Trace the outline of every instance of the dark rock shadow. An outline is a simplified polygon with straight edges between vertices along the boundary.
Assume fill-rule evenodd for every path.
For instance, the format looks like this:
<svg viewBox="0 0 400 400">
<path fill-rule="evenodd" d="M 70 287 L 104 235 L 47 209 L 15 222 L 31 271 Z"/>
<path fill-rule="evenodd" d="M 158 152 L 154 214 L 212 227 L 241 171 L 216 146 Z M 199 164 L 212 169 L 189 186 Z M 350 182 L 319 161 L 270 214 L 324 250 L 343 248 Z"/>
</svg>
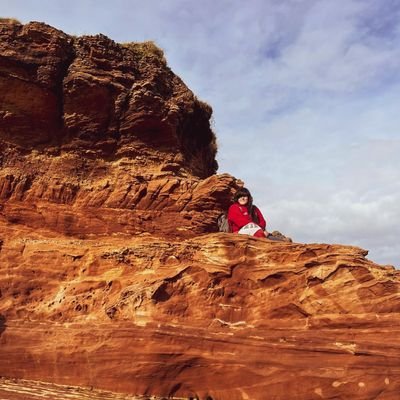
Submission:
<svg viewBox="0 0 400 400">
<path fill-rule="evenodd" d="M 2 315 L 0 315 L 0 337 L 5 330 L 7 326 L 6 325 L 6 318 Z"/>
</svg>

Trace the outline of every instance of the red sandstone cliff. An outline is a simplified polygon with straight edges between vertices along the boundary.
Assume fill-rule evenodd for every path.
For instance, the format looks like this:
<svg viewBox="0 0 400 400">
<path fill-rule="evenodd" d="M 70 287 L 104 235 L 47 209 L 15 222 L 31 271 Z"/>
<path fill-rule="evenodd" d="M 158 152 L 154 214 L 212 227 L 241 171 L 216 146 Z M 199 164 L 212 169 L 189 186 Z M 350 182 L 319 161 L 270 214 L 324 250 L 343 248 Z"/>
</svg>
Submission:
<svg viewBox="0 0 400 400">
<path fill-rule="evenodd" d="M 152 44 L 120 45 L 103 36 L 74 38 L 43 24 L 0 23 L 0 377 L 0 397 L 10 399 L 62 398 L 131 399 L 135 397 L 221 399 L 398 399 L 400 395 L 400 274 L 393 267 L 377 265 L 365 258 L 366 251 L 348 246 L 317 244 L 280 243 L 229 234 L 214 233 L 216 216 L 227 205 L 236 180 L 228 175 L 215 175 L 215 137 L 210 127 L 211 108 L 199 100 L 167 66 L 161 52 Z"/>
</svg>

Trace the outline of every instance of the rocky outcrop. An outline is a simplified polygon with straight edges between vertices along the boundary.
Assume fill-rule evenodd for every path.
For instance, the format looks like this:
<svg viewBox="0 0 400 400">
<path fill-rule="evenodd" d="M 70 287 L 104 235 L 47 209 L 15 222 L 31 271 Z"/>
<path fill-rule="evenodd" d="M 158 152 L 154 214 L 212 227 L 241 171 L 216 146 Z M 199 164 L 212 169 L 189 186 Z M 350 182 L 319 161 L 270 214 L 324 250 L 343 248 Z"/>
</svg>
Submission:
<svg viewBox="0 0 400 400">
<path fill-rule="evenodd" d="M 210 127 L 211 108 L 207 104 L 200 102 L 184 84 L 167 66 L 161 51 L 152 43 L 120 45 L 102 35 L 75 38 L 44 24 L 32 23 L 25 25 L 0 23 L 0 73 L 1 109 L 0 124 L 2 144 L 2 153 L 16 145 L 26 150 L 39 149 L 51 155 L 69 152 L 77 153 L 84 159 L 102 158 L 106 159 L 139 158 L 139 162 L 145 158 L 148 164 L 170 170 L 185 169 L 202 178 L 216 171 L 215 155 L 216 151 L 215 136 Z"/>
<path fill-rule="evenodd" d="M 168 235 L 190 235 L 216 230 L 215 219 L 228 202 L 236 180 L 228 175 L 215 176 L 216 165 L 215 156 L 216 151 L 215 136 L 210 127 L 211 108 L 199 100 L 167 66 L 161 51 L 153 43 L 119 45 L 103 35 L 74 38 L 41 23 L 31 23 L 26 25 L 3 23 L 0 27 L 0 106 L 0 206 L 9 221 L 74 235 L 156 232 Z"/>
<path fill-rule="evenodd" d="M 227 399 L 397 399 L 400 392 L 400 273 L 391 266 L 379 266 L 366 258 L 367 251 L 351 246 L 278 242 L 230 234 L 216 233 L 216 217 L 228 205 L 232 191 L 240 182 L 229 175 L 215 175 L 215 139 L 209 124 L 211 109 L 197 99 L 168 68 L 161 52 L 151 44 L 120 45 L 103 36 L 75 38 L 40 23 L 21 25 L 16 21 L 0 24 L 0 254 L 0 397 L 10 399 L 123 399 L 144 398 Z"/>
<path fill-rule="evenodd" d="M 0 304 L 6 327 L 1 336 L 1 351 L 4 362 L 0 366 L 0 376 L 109 390 L 117 393 L 209 399 L 285 399 L 374 398 L 395 399 L 399 394 L 400 328 L 399 273 L 392 267 L 379 266 L 365 259 L 365 251 L 358 248 L 335 245 L 280 243 L 228 234 L 211 234 L 181 241 L 163 240 L 146 234 L 129 239 L 116 237 L 85 239 L 44 235 L 33 230 L 6 224 L 4 245 L 0 254 L 2 296 Z"/>
</svg>

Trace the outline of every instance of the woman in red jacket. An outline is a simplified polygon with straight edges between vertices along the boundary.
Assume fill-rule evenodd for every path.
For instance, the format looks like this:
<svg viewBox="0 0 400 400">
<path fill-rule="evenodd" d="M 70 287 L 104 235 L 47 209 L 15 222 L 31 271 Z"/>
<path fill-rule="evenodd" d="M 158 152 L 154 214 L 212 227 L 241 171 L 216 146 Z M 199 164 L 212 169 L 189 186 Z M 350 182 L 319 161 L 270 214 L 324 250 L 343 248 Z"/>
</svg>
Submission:
<svg viewBox="0 0 400 400">
<path fill-rule="evenodd" d="M 233 233 L 245 234 L 257 237 L 267 237 L 268 233 L 266 230 L 266 222 L 261 212 L 253 203 L 253 199 L 248 189 L 242 188 L 237 191 L 234 197 L 234 202 L 230 207 L 228 213 L 228 221 Z"/>
</svg>

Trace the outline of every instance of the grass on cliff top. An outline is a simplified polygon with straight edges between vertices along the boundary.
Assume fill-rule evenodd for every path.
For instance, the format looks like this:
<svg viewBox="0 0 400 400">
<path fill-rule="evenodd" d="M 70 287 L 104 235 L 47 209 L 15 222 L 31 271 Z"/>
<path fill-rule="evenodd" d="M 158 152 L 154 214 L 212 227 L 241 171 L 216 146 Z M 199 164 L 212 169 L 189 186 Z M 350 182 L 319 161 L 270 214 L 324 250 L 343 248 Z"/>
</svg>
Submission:
<svg viewBox="0 0 400 400">
<path fill-rule="evenodd" d="M 21 22 L 18 20 L 14 18 L 12 18 L 0 17 L 0 23 L 13 24 L 17 24 L 21 25 Z"/>
<path fill-rule="evenodd" d="M 140 57 L 154 57 L 158 59 L 165 65 L 168 65 L 163 50 L 158 47 L 153 41 L 146 41 L 144 42 L 133 42 L 121 43 L 122 46 L 131 50 Z"/>
</svg>

